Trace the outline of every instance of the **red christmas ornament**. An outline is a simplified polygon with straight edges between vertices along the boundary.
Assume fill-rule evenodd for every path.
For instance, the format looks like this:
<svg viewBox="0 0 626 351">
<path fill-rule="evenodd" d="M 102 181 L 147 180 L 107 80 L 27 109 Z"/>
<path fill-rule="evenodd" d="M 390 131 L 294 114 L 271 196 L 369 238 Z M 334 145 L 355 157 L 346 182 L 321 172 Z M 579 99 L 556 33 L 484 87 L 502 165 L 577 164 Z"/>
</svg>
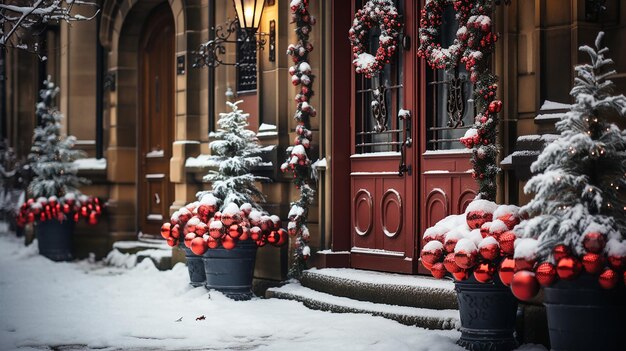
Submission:
<svg viewBox="0 0 626 351">
<path fill-rule="evenodd" d="M 250 236 L 252 240 L 256 241 L 260 239 L 261 235 L 261 230 L 260 228 L 255 226 L 250 229 Z"/>
<path fill-rule="evenodd" d="M 75 214 L 74 212 L 73 219 L 76 222 L 80 221 L 79 220 L 79 214 L 77 211 Z M 40 220 L 43 221 L 45 220 L 45 216 L 44 213 L 41 213 L 41 216 Z"/>
<path fill-rule="evenodd" d="M 427 263 L 432 264 L 436 262 L 440 261 L 443 255 L 443 250 L 440 248 L 438 248 L 430 250 L 426 247 L 422 250 L 421 255 L 422 262 L 423 261 Z"/>
<path fill-rule="evenodd" d="M 443 264 L 446 270 L 451 273 L 457 273 L 463 270 L 462 269 L 456 264 L 455 259 L 455 254 L 453 253 L 449 253 L 445 256 Z"/>
<path fill-rule="evenodd" d="M 450 239 L 446 239 L 444 244 L 444 248 L 446 252 L 450 253 L 454 252 L 454 249 L 458 241 L 458 239 L 456 238 L 448 238 Z"/>
<path fill-rule="evenodd" d="M 212 224 L 216 222 L 213 222 L 209 227 L 209 235 L 215 239 L 220 239 L 222 236 L 223 235 L 222 230 L 223 227 L 218 223 L 220 223 L 219 220 L 216 224 Z"/>
<path fill-rule="evenodd" d="M 461 281 L 465 280 L 469 278 L 469 274 L 466 270 L 462 270 L 460 271 L 452 274 L 455 280 L 460 281 Z"/>
<path fill-rule="evenodd" d="M 625 268 L 626 266 L 626 258 L 625 256 L 621 256 L 609 255 L 608 258 L 609 264 L 610 262 L 611 267 L 617 270 L 621 270 Z"/>
<path fill-rule="evenodd" d="M 594 274 L 599 273 L 602 269 L 604 265 L 604 260 L 602 256 L 596 253 L 589 252 L 582 256 L 582 264 L 585 270 L 589 273 Z"/>
<path fill-rule="evenodd" d="M 178 224 L 175 224 L 171 229 L 171 236 L 175 239 L 179 239 L 180 237 L 180 228 Z"/>
<path fill-rule="evenodd" d="M 432 265 L 432 263 L 428 263 L 422 260 L 420 260 L 420 261 L 425 268 L 430 271 L 432 268 L 433 263 Z"/>
<path fill-rule="evenodd" d="M 489 236 L 490 231 L 490 227 L 492 222 L 485 222 L 482 226 L 481 224 L 480 230 L 481 236 L 484 238 L 488 236 Z"/>
<path fill-rule="evenodd" d="M 63 207 L 63 213 L 68 214 L 70 213 L 71 209 L 71 208 L 68 204 L 64 204 Z"/>
<path fill-rule="evenodd" d="M 509 230 L 512 230 L 516 225 L 520 223 L 520 218 L 517 216 L 511 213 L 498 217 L 497 219 L 500 220 L 505 223 Z"/>
<path fill-rule="evenodd" d="M 570 257 L 565 257 L 560 260 L 557 265 L 557 273 L 561 279 L 567 280 L 575 278 L 580 272 L 582 268 L 581 262 L 574 258 Z"/>
<path fill-rule="evenodd" d="M 204 240 L 200 237 L 195 237 L 191 242 L 191 251 L 195 254 L 199 256 L 203 255 L 206 251 L 207 250 L 207 246 Z"/>
<path fill-rule="evenodd" d="M 88 215 L 87 208 L 86 206 L 82 206 L 81 208 L 81 212 L 80 213 L 82 217 L 87 217 Z M 46 206 L 46 210 L 48 211 L 48 206 Z"/>
<path fill-rule="evenodd" d="M 229 250 L 233 249 L 236 245 L 236 239 L 234 239 L 229 236 L 225 236 L 222 240 L 221 243 L 224 248 L 224 249 Z"/>
<path fill-rule="evenodd" d="M 163 223 L 163 225 L 161 227 L 161 235 L 163 238 L 164 239 L 171 237 L 170 230 L 171 232 L 171 224 L 169 223 Z"/>
<path fill-rule="evenodd" d="M 491 261 L 499 257 L 500 251 L 499 246 L 495 243 L 490 244 L 484 245 L 479 248 L 479 252 L 482 257 L 486 260 Z"/>
<path fill-rule="evenodd" d="M 507 231 L 507 232 L 502 233 L 498 239 L 500 249 L 503 255 L 509 255 L 507 256 L 513 255 L 514 251 L 514 243 L 516 239 L 515 233 L 511 231 Z"/>
<path fill-rule="evenodd" d="M 548 262 L 543 262 L 537 266 L 535 271 L 535 275 L 540 285 L 544 286 L 548 286 L 552 284 L 556 279 L 557 274 L 556 269 L 554 265 Z"/>
<path fill-rule="evenodd" d="M 191 248 L 191 244 L 193 240 L 197 238 L 198 237 L 194 234 L 196 233 L 189 233 L 185 235 L 183 243 L 187 248 Z"/>
<path fill-rule="evenodd" d="M 241 226 L 237 224 L 232 224 L 229 228 L 229 233 L 228 231 L 229 236 L 235 239 L 239 238 L 243 232 L 243 230 Z"/>
<path fill-rule="evenodd" d="M 525 270 L 532 271 L 534 266 L 536 262 L 536 260 L 529 260 L 525 258 L 516 258 L 514 259 L 515 263 L 515 270 L 518 271 Z"/>
<path fill-rule="evenodd" d="M 560 245 L 556 245 L 553 250 L 553 255 L 556 262 L 558 262 L 563 258 L 567 257 L 569 254 L 569 250 L 566 245 L 561 244 Z"/>
<path fill-rule="evenodd" d="M 444 277 L 446 272 L 446 271 L 443 264 L 444 263 L 438 262 L 434 264 L 433 264 L 430 271 L 431 271 L 431 273 L 436 279 L 440 279 Z"/>
<path fill-rule="evenodd" d="M 502 102 L 499 100 L 495 100 L 491 102 L 488 107 L 488 111 L 491 113 L 498 113 L 501 111 L 502 107 Z"/>
<path fill-rule="evenodd" d="M 471 268 L 475 265 L 476 261 L 476 253 L 474 252 L 466 252 L 465 250 L 461 250 L 455 253 L 455 262 L 460 268 L 467 269 Z"/>
<path fill-rule="evenodd" d="M 600 275 L 598 278 L 598 281 L 601 287 L 605 289 L 610 289 L 614 288 L 617 284 L 619 280 L 619 276 L 618 275 L 614 270 L 610 268 L 606 268 Z"/>
<path fill-rule="evenodd" d="M 484 223 L 492 221 L 494 214 L 483 211 L 471 211 L 467 213 L 466 218 L 467 223 L 470 229 L 479 229 Z"/>
<path fill-rule="evenodd" d="M 221 222 L 225 225 L 224 226 L 228 227 L 233 224 L 234 220 L 232 215 L 228 214 L 222 214 L 221 218 Z"/>
<path fill-rule="evenodd" d="M 92 211 L 89 216 L 89 221 L 87 222 L 91 225 L 96 225 L 98 221 L 97 213 L 94 211 Z"/>
<path fill-rule="evenodd" d="M 277 232 L 278 236 L 279 234 L 279 240 L 273 245 L 279 247 L 285 244 L 287 240 L 288 236 L 287 231 L 282 228 L 280 228 Z"/>
<path fill-rule="evenodd" d="M 216 239 L 210 236 L 207 239 L 207 244 L 208 248 L 213 249 L 217 248 L 219 245 L 219 241 Z"/>
<path fill-rule="evenodd" d="M 166 241 L 168 246 L 173 247 L 177 245 L 177 241 L 176 239 L 172 237 L 168 237 Z"/>
<path fill-rule="evenodd" d="M 590 232 L 585 235 L 583 239 L 583 246 L 587 252 L 598 253 L 602 252 L 606 244 L 606 240 L 605 236 L 600 233 L 596 232 Z"/>
<path fill-rule="evenodd" d="M 280 238 L 278 233 L 276 232 L 278 231 L 272 231 L 267 235 L 267 239 L 266 237 L 268 243 L 273 244 L 277 243 Z"/>
<path fill-rule="evenodd" d="M 533 272 L 528 271 L 520 271 L 514 274 L 511 283 L 511 289 L 515 297 L 523 301 L 527 301 L 533 298 L 538 293 L 539 289 L 539 284 Z"/>
<path fill-rule="evenodd" d="M 478 264 L 474 270 L 474 276 L 476 280 L 482 283 L 486 283 L 492 280 L 495 272 L 495 266 L 491 263 L 480 263 L 482 264 Z"/>
<path fill-rule="evenodd" d="M 515 271 L 515 262 L 513 259 L 509 258 L 504 258 L 506 259 L 503 259 L 500 265 L 499 272 L 499 277 L 503 284 L 507 286 L 509 286 L 510 285 L 514 275 Z"/>
<path fill-rule="evenodd" d="M 206 223 L 202 222 L 199 223 L 199 224 L 195 226 L 195 231 L 196 235 L 201 236 L 202 236 L 208 232 L 208 227 Z"/>
</svg>

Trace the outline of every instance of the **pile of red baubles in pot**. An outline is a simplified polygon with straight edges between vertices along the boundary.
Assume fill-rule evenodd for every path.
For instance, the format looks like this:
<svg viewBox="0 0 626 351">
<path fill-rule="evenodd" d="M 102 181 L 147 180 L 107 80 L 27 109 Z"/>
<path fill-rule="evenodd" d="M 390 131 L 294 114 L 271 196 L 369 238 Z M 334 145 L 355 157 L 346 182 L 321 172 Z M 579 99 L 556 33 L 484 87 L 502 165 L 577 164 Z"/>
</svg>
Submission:
<svg viewBox="0 0 626 351">
<path fill-rule="evenodd" d="M 452 215 L 445 218 L 426 230 L 423 237 L 425 244 L 421 252 L 421 262 L 431 273 L 434 277 L 440 279 L 449 274 L 457 280 L 464 280 L 473 275 L 476 280 L 483 283 L 491 282 L 495 274 L 499 275 L 500 280 L 506 285 L 510 285 L 517 266 L 522 267 L 522 262 L 517 262 L 513 258 L 517 236 L 512 230 L 520 221 L 518 207 L 510 205 L 498 205 L 492 202 L 484 200 L 474 200 L 467 208 L 466 213 L 459 215 Z"/>
<path fill-rule="evenodd" d="M 56 196 L 33 198 L 28 199 L 20 208 L 17 218 L 17 222 L 18 226 L 23 227 L 28 223 L 32 223 L 37 221 L 42 222 L 50 220 L 57 220 L 61 222 L 65 220 L 71 219 L 77 222 L 83 217 L 91 226 L 97 224 L 102 212 L 103 205 L 100 199 L 96 197 L 91 197 L 82 194 L 77 196 L 73 193 L 69 193 L 61 197 Z"/>
<path fill-rule="evenodd" d="M 550 286 L 558 280 L 574 280 L 582 274 L 588 274 L 596 277 L 599 286 L 604 289 L 612 289 L 618 287 L 621 283 L 626 284 L 626 242 L 615 239 L 607 240 L 607 235 L 598 230 L 589 229 L 582 235 L 581 246 L 578 251 L 573 247 L 562 244 L 555 245 L 552 250 L 550 258 L 542 262 L 536 259 L 539 243 L 536 239 L 521 239 L 520 245 L 516 245 L 515 259 L 525 262 L 524 266 L 517 270 L 512 280 L 511 287 L 514 294 L 519 300 L 529 300 L 537 294 L 541 286 Z"/>
<path fill-rule="evenodd" d="M 191 203 L 175 212 L 171 217 L 170 221 L 163 224 L 161 228 L 161 235 L 166 239 L 169 246 L 176 246 L 182 241 L 195 255 L 202 255 L 209 249 L 215 249 L 219 247 L 229 250 L 234 249 L 239 241 L 252 240 L 260 247 L 270 244 L 276 246 L 281 246 L 287 242 L 287 232 L 281 226 L 281 222 L 278 216 L 271 216 L 254 208 L 249 202 L 239 206 L 233 203 L 226 205 L 222 211 L 218 211 L 217 200 L 213 195 L 207 194 L 199 201 Z"/>
</svg>

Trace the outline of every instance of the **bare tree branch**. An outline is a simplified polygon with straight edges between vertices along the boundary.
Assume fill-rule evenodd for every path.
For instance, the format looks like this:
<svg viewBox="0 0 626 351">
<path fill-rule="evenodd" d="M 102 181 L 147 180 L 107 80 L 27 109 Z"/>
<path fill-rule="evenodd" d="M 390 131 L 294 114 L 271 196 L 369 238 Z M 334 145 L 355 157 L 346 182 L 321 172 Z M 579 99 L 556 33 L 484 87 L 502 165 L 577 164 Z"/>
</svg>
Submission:
<svg viewBox="0 0 626 351">
<path fill-rule="evenodd" d="M 9 0 L 0 4 L 0 51 L 10 47 L 37 53 L 38 47 L 33 48 L 32 37 L 36 35 L 35 27 L 44 26 L 50 23 L 62 21 L 70 22 L 77 21 L 86 21 L 95 18 L 99 12 L 98 3 L 81 0 Z M 89 14 L 71 13 L 74 5 L 82 8 L 84 7 L 88 8 Z"/>
</svg>

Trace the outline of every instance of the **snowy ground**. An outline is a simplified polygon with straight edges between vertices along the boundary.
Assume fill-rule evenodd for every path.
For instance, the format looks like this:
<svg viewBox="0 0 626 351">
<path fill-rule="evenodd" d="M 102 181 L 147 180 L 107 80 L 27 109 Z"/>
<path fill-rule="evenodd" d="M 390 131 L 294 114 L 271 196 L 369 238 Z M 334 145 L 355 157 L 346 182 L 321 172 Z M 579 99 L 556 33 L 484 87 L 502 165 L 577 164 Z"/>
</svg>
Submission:
<svg viewBox="0 0 626 351">
<path fill-rule="evenodd" d="M 433 331 L 410 327 L 383 318 L 357 314 L 338 314 L 309 310 L 300 303 L 283 300 L 257 298 L 246 302 L 234 302 L 215 292 L 208 293 L 204 288 L 189 288 L 186 266 L 180 264 L 170 271 L 159 272 L 148 259 L 132 269 L 116 268 L 86 261 L 67 263 L 54 263 L 37 254 L 36 245 L 24 247 L 23 242 L 8 234 L 0 234 L 0 350 L 98 349 L 110 350 L 127 349 L 288 350 L 463 350 L 454 344 L 459 335 L 458 331 Z M 195 321 L 199 316 L 206 316 L 205 320 Z"/>
</svg>

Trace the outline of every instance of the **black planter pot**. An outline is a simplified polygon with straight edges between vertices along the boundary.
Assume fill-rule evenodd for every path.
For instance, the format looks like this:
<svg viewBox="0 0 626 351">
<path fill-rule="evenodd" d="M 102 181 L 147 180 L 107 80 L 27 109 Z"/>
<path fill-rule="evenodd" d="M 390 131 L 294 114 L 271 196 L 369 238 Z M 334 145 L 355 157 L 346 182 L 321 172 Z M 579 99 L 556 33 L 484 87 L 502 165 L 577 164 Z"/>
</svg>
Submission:
<svg viewBox="0 0 626 351">
<path fill-rule="evenodd" d="M 215 249 L 208 249 L 203 256 L 205 275 L 206 273 L 206 282 L 205 287 L 208 289 L 214 289 L 223 293 L 230 298 L 236 300 L 248 300 L 252 298 L 253 294 L 251 290 L 255 263 L 257 246 L 255 242 L 251 240 L 239 241 L 234 249 L 230 250 L 225 249 L 221 246 Z"/>
<path fill-rule="evenodd" d="M 473 276 L 464 281 L 456 281 L 455 285 L 459 306 L 462 336 L 456 343 L 472 351 L 504 351 L 514 349 L 519 345 L 514 337 L 518 301 L 513 295 L 509 287 L 503 285 L 496 274 L 493 282 L 484 284 L 477 282 Z"/>
<path fill-rule="evenodd" d="M 551 286 L 544 289 L 544 303 L 547 312 L 551 349 L 556 351 L 565 350 L 626 350 L 626 290 L 621 283 L 617 289 L 606 290 L 600 287 L 595 276 L 585 274 L 572 281 L 559 280 Z"/>
<path fill-rule="evenodd" d="M 191 251 L 192 250 L 183 245 L 185 244 L 181 244 L 181 248 L 184 249 L 186 258 L 188 271 L 190 279 L 190 283 L 193 287 L 197 287 L 205 285 L 206 279 L 204 264 L 202 256 L 198 256 Z"/>
<path fill-rule="evenodd" d="M 73 259 L 72 248 L 72 237 L 75 223 L 71 220 L 65 220 L 61 222 L 55 219 L 37 222 L 36 229 L 38 244 L 40 254 L 54 261 L 69 261 Z"/>
</svg>

